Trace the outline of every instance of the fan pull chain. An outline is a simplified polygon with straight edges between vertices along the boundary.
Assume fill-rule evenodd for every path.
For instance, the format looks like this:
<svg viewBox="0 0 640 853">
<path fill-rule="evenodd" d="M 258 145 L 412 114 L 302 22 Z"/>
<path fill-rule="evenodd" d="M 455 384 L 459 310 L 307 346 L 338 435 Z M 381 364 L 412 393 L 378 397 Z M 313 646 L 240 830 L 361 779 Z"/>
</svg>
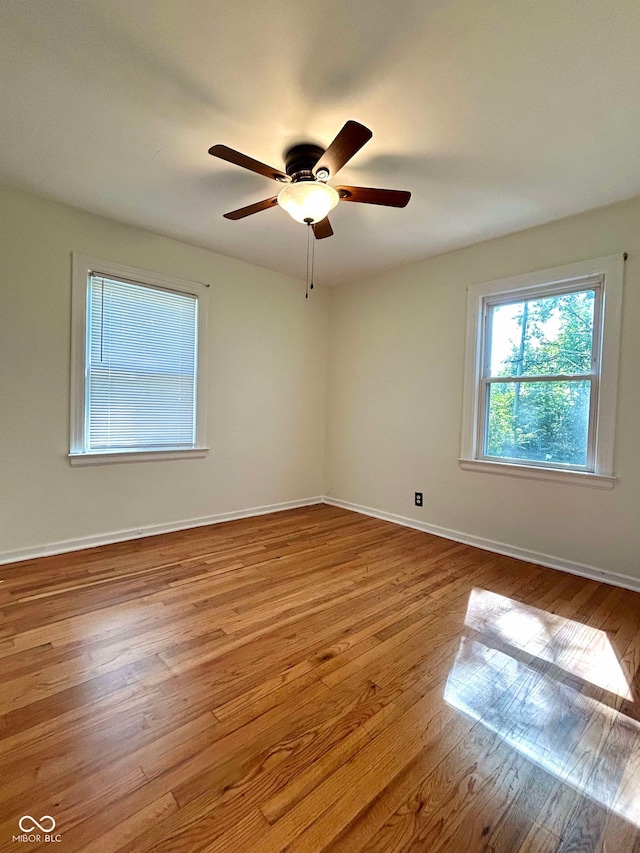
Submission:
<svg viewBox="0 0 640 853">
<path fill-rule="evenodd" d="M 310 282 L 309 289 L 313 291 L 314 285 L 313 279 L 314 275 L 315 251 L 315 235 L 311 226 L 309 228 L 309 238 L 311 246 L 311 261 L 310 278 Z"/>
<path fill-rule="evenodd" d="M 313 279 L 314 263 L 315 245 L 315 241 L 312 227 L 311 229 L 312 221 L 310 219 L 306 221 L 308 228 L 307 253 L 306 291 L 305 298 L 308 298 L 309 290 L 314 289 Z"/>
</svg>

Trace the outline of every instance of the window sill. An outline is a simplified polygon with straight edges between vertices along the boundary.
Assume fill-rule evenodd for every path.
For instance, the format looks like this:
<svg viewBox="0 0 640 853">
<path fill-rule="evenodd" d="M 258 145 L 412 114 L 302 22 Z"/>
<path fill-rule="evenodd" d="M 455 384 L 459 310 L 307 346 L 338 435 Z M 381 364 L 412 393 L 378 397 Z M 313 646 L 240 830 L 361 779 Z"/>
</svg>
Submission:
<svg viewBox="0 0 640 853">
<path fill-rule="evenodd" d="M 83 466 L 133 462 L 154 461 L 164 461 L 191 458 L 204 458 L 209 451 L 209 447 L 198 447 L 196 448 L 181 448 L 162 450 L 149 450 L 143 451 L 139 450 L 123 451 L 78 452 L 69 454 L 69 461 L 72 466 Z"/>
<path fill-rule="evenodd" d="M 553 482 L 585 486 L 595 488 L 612 490 L 617 478 L 588 472 L 557 469 L 490 461 L 466 459 L 458 459 L 460 467 L 465 470 Z"/>
</svg>

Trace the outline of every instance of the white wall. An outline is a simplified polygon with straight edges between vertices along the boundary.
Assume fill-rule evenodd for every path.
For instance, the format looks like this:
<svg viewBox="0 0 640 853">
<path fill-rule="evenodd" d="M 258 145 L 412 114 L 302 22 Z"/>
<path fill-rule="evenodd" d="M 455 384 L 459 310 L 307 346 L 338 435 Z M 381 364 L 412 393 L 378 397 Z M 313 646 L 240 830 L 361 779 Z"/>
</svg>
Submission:
<svg viewBox="0 0 640 853">
<path fill-rule="evenodd" d="M 327 494 L 339 499 L 562 560 L 640 578 L 640 238 L 640 198 L 447 254 L 373 278 L 340 286 L 332 294 L 330 331 Z M 467 285 L 623 251 L 627 251 L 615 462 L 618 483 L 612 491 L 462 471 L 459 466 Z M 424 509 L 414 507 L 414 491 L 424 491 Z"/>
<path fill-rule="evenodd" d="M 307 301 L 300 281 L 12 189 L 0 187 L 0 558 L 12 550 L 35 549 L 58 542 L 193 519 L 323 494 L 328 294 L 317 288 Z M 68 463 L 69 437 L 70 306 L 71 255 L 72 251 L 210 284 L 208 458 L 73 468 Z"/>
</svg>

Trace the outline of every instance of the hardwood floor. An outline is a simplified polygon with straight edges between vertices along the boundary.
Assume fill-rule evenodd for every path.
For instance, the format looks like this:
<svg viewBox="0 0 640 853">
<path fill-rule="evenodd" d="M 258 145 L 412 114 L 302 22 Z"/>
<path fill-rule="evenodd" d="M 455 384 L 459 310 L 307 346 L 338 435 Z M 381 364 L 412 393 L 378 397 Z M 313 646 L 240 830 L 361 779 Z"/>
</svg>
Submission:
<svg viewBox="0 0 640 853">
<path fill-rule="evenodd" d="M 47 829 L 54 818 L 61 851 L 144 853 L 265 853 L 275 851 L 503 853 L 640 853 L 640 595 L 500 556 L 327 506 L 319 506 L 0 567 L 0 715 L 0 850 L 41 849 L 33 819 Z M 15 848 L 21 817 L 27 840 Z"/>
</svg>

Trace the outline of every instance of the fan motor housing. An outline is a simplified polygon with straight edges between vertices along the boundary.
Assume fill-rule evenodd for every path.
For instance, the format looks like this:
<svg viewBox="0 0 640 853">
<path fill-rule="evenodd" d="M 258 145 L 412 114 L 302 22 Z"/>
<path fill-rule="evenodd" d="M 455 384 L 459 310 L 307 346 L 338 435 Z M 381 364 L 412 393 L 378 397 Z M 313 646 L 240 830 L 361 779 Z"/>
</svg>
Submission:
<svg viewBox="0 0 640 853">
<path fill-rule="evenodd" d="M 285 155 L 285 171 L 291 177 L 293 181 L 308 180 L 315 180 L 312 170 L 321 157 L 324 153 L 324 149 L 319 146 L 312 144 L 301 144 L 293 147 L 288 150 Z"/>
</svg>

